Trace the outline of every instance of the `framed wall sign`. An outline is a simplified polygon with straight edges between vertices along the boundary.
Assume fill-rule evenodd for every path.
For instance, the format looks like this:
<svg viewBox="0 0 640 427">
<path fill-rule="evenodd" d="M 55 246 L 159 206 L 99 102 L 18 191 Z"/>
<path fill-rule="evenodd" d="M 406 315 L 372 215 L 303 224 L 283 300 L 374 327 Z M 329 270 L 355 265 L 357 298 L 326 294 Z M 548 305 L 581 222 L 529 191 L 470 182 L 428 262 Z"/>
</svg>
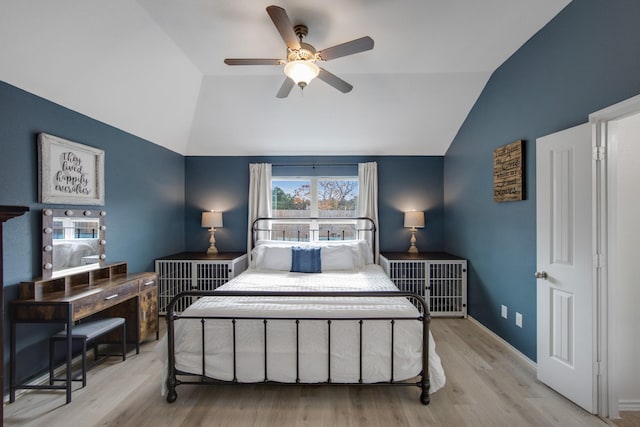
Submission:
<svg viewBox="0 0 640 427">
<path fill-rule="evenodd" d="M 39 187 L 40 203 L 90 205 L 104 205 L 104 151 L 41 132 L 38 136 Z"/>
<path fill-rule="evenodd" d="M 493 156 L 494 160 L 494 201 L 499 202 L 525 200 L 524 189 L 524 150 L 523 152 L 524 141 L 520 140 L 496 149 Z"/>
</svg>

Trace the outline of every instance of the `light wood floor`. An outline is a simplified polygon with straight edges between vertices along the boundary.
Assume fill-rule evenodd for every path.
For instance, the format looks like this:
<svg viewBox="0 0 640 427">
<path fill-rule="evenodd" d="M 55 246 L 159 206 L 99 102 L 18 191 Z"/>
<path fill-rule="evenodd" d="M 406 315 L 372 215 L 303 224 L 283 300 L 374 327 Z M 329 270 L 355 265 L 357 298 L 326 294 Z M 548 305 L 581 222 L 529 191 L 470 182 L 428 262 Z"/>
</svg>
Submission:
<svg viewBox="0 0 640 427">
<path fill-rule="evenodd" d="M 113 358 L 89 371 L 87 388 L 74 391 L 72 404 L 65 405 L 63 392 L 30 391 L 23 394 L 12 404 L 5 405 L 5 426 L 137 426 L 332 426 L 492 426 L 602 426 L 613 425 L 587 413 L 537 381 L 533 369 L 471 321 L 462 319 L 433 319 L 432 330 L 447 376 L 447 385 L 433 396 L 429 406 L 419 404 L 419 389 L 412 387 L 376 387 L 244 386 L 240 387 L 218 386 L 178 386 L 178 401 L 169 405 L 160 395 L 161 364 L 154 353 L 155 341 L 141 346 L 141 355 L 130 354 L 125 363 Z"/>
<path fill-rule="evenodd" d="M 621 419 L 614 420 L 617 427 L 636 427 L 640 426 L 640 411 L 635 411 L 633 412 L 620 412 Z"/>
</svg>

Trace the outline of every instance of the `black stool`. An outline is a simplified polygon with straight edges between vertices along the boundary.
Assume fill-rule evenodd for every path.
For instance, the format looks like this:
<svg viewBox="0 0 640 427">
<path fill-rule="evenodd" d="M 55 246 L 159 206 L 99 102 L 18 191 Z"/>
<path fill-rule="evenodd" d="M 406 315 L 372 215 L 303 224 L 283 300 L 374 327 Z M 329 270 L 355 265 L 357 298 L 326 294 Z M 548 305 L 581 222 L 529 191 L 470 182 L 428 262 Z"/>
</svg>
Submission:
<svg viewBox="0 0 640 427">
<path fill-rule="evenodd" d="M 87 345 L 96 339 L 121 327 L 122 339 L 122 360 L 126 361 L 126 323 L 124 318 L 111 318 L 97 319 L 74 325 L 71 332 L 73 341 L 82 340 L 82 387 L 86 386 L 86 382 L 87 362 L 86 357 Z M 54 381 L 66 381 L 63 379 L 54 378 L 54 350 L 56 341 L 63 341 L 67 339 L 67 335 L 66 331 L 62 331 L 50 337 L 49 380 L 50 385 L 53 385 Z M 98 359 L 97 342 L 94 347 L 95 358 Z M 81 381 L 76 378 L 71 381 Z"/>
</svg>

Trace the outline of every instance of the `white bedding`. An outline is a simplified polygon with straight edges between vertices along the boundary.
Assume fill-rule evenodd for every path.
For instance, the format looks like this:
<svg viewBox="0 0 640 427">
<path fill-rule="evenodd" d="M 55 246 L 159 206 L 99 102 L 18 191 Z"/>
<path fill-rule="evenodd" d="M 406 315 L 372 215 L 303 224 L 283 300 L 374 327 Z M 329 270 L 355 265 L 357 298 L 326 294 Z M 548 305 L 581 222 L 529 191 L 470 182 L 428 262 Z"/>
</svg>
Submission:
<svg viewBox="0 0 640 427">
<path fill-rule="evenodd" d="M 346 318 L 361 317 L 417 317 L 418 313 L 415 307 L 404 298 L 391 298 L 261 297 L 204 297 L 193 304 L 181 315 L 198 316 L 241 316 Z M 311 274 L 249 269 L 218 289 L 238 291 L 391 291 L 398 290 L 378 265 L 369 265 L 359 270 Z M 290 320 L 268 320 L 267 378 L 271 381 L 296 382 L 296 341 L 295 322 Z M 331 326 L 331 382 L 359 382 L 359 324 L 353 320 L 333 320 Z M 327 355 L 328 327 L 326 320 L 302 320 L 300 324 L 300 381 L 305 383 L 324 382 L 329 378 Z M 236 372 L 238 382 L 264 381 L 264 326 L 262 320 L 236 320 L 237 362 Z M 389 320 L 365 320 L 363 324 L 363 381 L 369 383 L 390 380 L 390 355 L 391 325 Z M 394 381 L 400 381 L 412 378 L 421 372 L 422 323 L 414 320 L 395 321 L 394 334 Z M 215 320 L 206 320 L 206 373 L 208 377 L 224 380 L 233 380 L 233 364 L 231 319 Z M 175 322 L 176 370 L 198 374 L 202 373 L 202 354 L 201 323 L 199 319 L 180 319 Z M 435 392 L 445 384 L 445 376 L 431 334 L 429 334 L 429 374 L 431 383 L 430 392 Z M 166 361 L 166 338 L 158 344 Z"/>
<path fill-rule="evenodd" d="M 83 257 L 98 254 L 98 239 L 71 239 L 67 240 L 59 239 L 53 239 L 53 269 L 57 270 L 81 266 Z"/>
</svg>

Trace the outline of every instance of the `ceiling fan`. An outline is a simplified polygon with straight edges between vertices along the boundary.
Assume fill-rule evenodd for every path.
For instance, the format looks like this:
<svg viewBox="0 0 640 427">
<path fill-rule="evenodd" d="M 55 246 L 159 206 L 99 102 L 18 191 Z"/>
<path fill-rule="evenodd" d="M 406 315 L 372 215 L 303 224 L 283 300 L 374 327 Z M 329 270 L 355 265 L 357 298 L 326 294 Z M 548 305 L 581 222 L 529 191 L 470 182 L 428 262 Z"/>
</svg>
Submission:
<svg viewBox="0 0 640 427">
<path fill-rule="evenodd" d="M 287 59 L 244 59 L 228 58 L 224 60 L 225 64 L 230 65 L 284 65 L 284 71 L 286 78 L 276 96 L 281 99 L 287 97 L 295 83 L 303 90 L 315 76 L 340 91 L 346 93 L 352 90 L 353 86 L 333 74 L 318 66 L 316 62 L 329 60 L 373 49 L 374 40 L 367 36 L 318 51 L 311 45 L 301 41 L 308 33 L 308 28 L 304 25 L 297 25 L 293 26 L 286 12 L 283 8 L 271 5 L 266 8 L 268 14 L 277 28 L 287 47 Z"/>
</svg>

